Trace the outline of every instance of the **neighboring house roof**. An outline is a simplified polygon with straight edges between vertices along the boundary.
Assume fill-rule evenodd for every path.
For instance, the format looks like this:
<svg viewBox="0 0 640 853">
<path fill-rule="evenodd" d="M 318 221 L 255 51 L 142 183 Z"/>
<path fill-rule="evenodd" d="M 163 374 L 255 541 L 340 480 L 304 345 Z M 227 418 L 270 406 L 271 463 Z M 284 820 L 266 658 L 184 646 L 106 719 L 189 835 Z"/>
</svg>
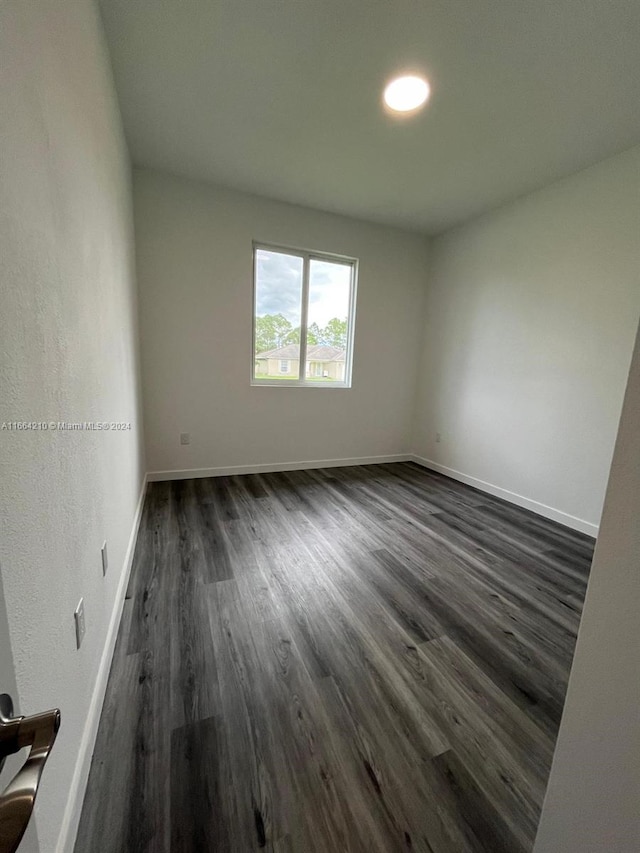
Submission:
<svg viewBox="0 0 640 853">
<path fill-rule="evenodd" d="M 314 345 L 307 348 L 307 362 L 339 362 L 345 360 L 345 350 L 340 348 L 321 345 Z M 299 359 L 299 345 L 292 344 L 284 347 L 274 349 L 257 354 L 255 359 L 267 359 L 271 358 L 284 360 L 289 359 Z"/>
</svg>

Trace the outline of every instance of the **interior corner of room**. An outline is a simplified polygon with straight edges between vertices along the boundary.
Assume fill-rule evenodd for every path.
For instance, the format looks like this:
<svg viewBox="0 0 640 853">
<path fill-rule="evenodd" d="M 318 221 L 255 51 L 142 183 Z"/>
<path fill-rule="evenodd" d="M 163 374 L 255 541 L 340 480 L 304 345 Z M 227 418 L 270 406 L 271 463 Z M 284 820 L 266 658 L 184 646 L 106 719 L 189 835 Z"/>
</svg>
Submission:
<svg viewBox="0 0 640 853">
<path fill-rule="evenodd" d="M 261 848 L 300 853 L 346 790 L 368 790 L 355 804 L 335 806 L 345 822 L 325 831 L 344 850 L 420 849 L 448 853 L 501 849 L 536 853 L 634 853 L 639 836 L 637 790 L 640 319 L 640 123 L 637 108 L 639 10 L 629 1 L 563 0 L 538 14 L 498 0 L 481 10 L 463 0 L 459 15 L 440 6 L 228 1 L 123 4 L 120 0 L 5 0 L 0 4 L 0 692 L 12 695 L 17 715 L 60 708 L 60 728 L 19 853 L 87 853 L 100 848 L 95 826 L 104 828 L 103 853 L 210 850 L 203 814 L 191 811 L 185 791 L 201 786 L 229 807 L 229 826 L 216 826 L 219 853 Z M 222 791 L 189 770 L 189 755 L 217 749 L 237 778 L 246 768 L 219 739 L 218 720 L 240 708 L 250 717 L 270 691 L 264 674 L 275 659 L 294 695 L 300 684 L 318 701 L 315 736 L 335 762 L 335 777 L 321 775 L 322 760 L 298 767 L 287 791 L 250 771 L 257 801 L 233 809 Z M 149 623 L 166 624 L 168 696 L 184 690 L 190 708 L 171 711 L 169 728 L 154 740 L 178 765 L 184 785 L 167 768 L 162 797 L 185 810 L 195 835 L 140 815 L 125 826 L 107 810 L 89 813 L 88 779 L 108 799 L 115 788 L 107 745 L 135 734 L 125 704 L 113 698 L 160 690 L 144 638 Z M 365 687 L 393 707 L 394 689 L 412 723 L 373 756 L 371 745 L 394 727 L 383 711 L 348 705 L 348 654 L 362 641 L 374 680 Z M 219 671 L 244 654 L 261 672 L 251 697 L 222 676 L 200 695 L 187 670 L 210 643 Z M 175 664 L 171 597 L 201 590 L 209 639 L 188 635 L 185 671 Z M 426 102 L 397 121 L 378 91 L 395 70 L 426 69 Z M 513 790 L 498 761 L 493 777 L 463 751 L 478 749 L 478 733 L 514 739 L 523 787 Z M 543 681 L 539 697 L 491 660 L 492 630 L 508 643 L 511 619 L 527 640 L 512 653 L 515 671 L 525 660 Z M 458 589 L 478 609 L 478 658 L 467 652 L 474 642 L 441 602 Z M 261 296 L 257 251 L 291 260 L 281 286 Z M 424 814 L 458 815 L 419 848 L 422 807 L 431 783 L 443 795 Z M 475 745 L 455 742 L 447 702 L 461 701 L 461 720 L 475 726 Z M 463 716 L 484 690 L 495 701 L 499 722 Z M 444 692 L 436 709 L 412 681 L 422 666 Z M 326 799 L 306 825 L 295 806 L 318 784 Z M 254 633 L 229 650 L 220 623 L 235 631 L 245 617 Z M 131 782 L 158 791 L 131 756 L 121 757 Z M 344 658 L 314 646 L 314 617 Z M 318 577 L 297 581 L 271 563 L 300 572 L 306 554 Z M 1 770 L 3 790 L 25 760 L 14 755 Z M 283 327 L 258 338 L 258 321 L 280 317 Z M 289 757 L 274 756 L 273 778 L 293 772 Z M 386 651 L 396 640 L 406 656 L 395 671 Z M 451 688 L 438 680 L 448 665 L 460 675 Z M 345 281 L 339 310 L 328 289 Z M 427 737 L 419 713 L 439 722 Z M 405 779 L 381 793 L 410 766 L 414 788 Z M 259 737 L 249 723 L 235 741 Z M 326 615 L 344 604 L 349 620 Z M 252 847 L 237 826 L 250 823 Z M 527 760 L 528 737 L 541 751 Z"/>
</svg>

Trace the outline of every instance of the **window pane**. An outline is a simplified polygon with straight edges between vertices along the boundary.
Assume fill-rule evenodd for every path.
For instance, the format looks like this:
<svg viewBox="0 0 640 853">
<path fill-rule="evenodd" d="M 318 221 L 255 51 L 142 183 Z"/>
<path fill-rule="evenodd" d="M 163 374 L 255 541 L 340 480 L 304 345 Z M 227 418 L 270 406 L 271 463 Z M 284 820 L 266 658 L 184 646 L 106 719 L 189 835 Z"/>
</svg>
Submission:
<svg viewBox="0 0 640 853">
<path fill-rule="evenodd" d="M 255 293 L 255 335 L 254 378 L 287 381 L 298 379 L 299 375 L 301 310 L 303 286 L 303 259 L 298 256 L 256 248 Z"/>
<path fill-rule="evenodd" d="M 352 266 L 348 264 L 315 259 L 311 259 L 309 271 L 309 296 L 308 307 L 306 379 L 324 382 L 344 382 L 345 378 Z"/>
</svg>

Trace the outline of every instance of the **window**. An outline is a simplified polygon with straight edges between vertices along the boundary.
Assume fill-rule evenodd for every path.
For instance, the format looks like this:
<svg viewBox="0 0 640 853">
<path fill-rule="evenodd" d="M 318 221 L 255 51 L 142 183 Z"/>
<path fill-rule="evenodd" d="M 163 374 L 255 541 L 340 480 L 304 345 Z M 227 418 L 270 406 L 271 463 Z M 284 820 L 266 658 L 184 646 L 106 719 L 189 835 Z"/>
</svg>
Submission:
<svg viewBox="0 0 640 853">
<path fill-rule="evenodd" d="M 311 387 L 350 387 L 357 264 L 356 260 L 328 254 L 254 244 L 254 317 L 253 330 L 254 350 L 252 383 L 256 385 L 304 386 Z"/>
</svg>

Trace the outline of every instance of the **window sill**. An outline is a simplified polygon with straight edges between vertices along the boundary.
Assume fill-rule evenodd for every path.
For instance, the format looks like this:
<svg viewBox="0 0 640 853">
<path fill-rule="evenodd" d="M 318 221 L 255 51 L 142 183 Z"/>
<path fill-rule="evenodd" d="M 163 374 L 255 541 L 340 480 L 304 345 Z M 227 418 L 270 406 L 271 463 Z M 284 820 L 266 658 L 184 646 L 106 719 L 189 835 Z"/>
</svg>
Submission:
<svg viewBox="0 0 640 853">
<path fill-rule="evenodd" d="M 251 379 L 251 387 L 293 388 L 333 389 L 351 389 L 351 383 L 337 382 L 307 381 L 291 380 L 263 380 Z"/>
</svg>

